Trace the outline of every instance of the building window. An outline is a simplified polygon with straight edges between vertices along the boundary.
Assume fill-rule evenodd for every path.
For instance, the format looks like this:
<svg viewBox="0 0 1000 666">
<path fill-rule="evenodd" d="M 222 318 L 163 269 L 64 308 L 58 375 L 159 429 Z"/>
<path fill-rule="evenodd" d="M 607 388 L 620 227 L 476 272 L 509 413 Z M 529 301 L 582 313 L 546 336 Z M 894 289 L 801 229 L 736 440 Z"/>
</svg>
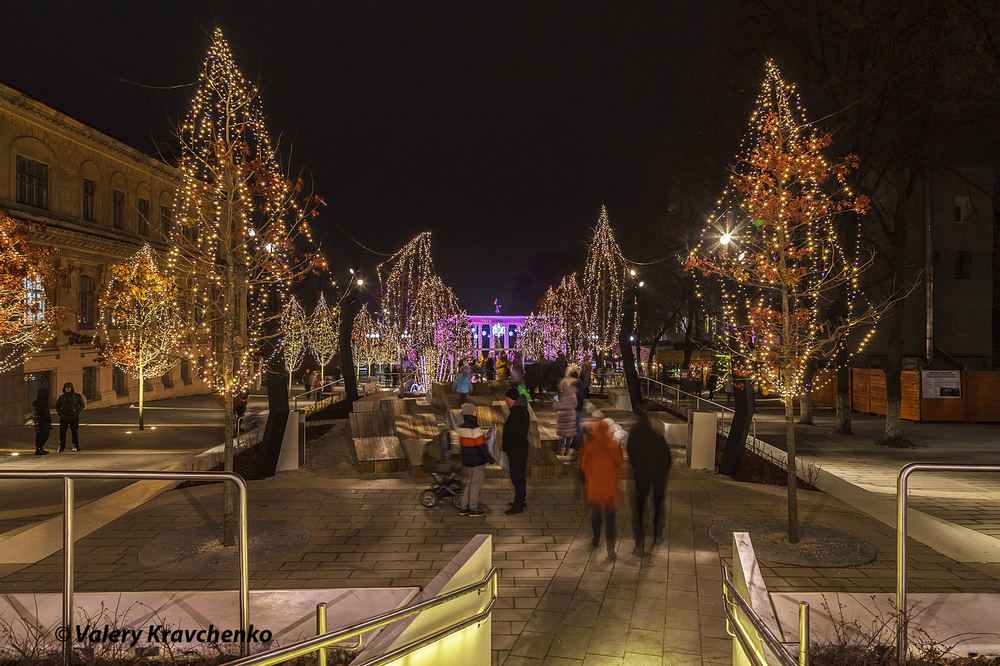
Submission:
<svg viewBox="0 0 1000 666">
<path fill-rule="evenodd" d="M 25 401 L 24 406 L 26 412 L 32 410 L 32 403 L 37 399 L 38 391 L 43 388 L 50 391 L 50 399 L 53 403 L 57 396 L 52 395 L 51 386 L 51 372 L 47 371 L 43 371 L 24 374 L 25 392 Z"/>
<path fill-rule="evenodd" d="M 81 391 L 85 398 L 89 401 L 99 400 L 98 383 L 98 366 L 85 366 L 83 370 Z"/>
<path fill-rule="evenodd" d="M 967 280 L 972 279 L 972 251 L 958 251 L 956 255 L 955 272 L 955 279 L 960 280 Z"/>
<path fill-rule="evenodd" d="M 48 208 L 48 165 L 20 156 L 16 157 L 17 202 L 41 208 Z"/>
<path fill-rule="evenodd" d="M 85 275 L 81 275 L 78 296 L 79 309 L 78 320 L 80 328 L 88 328 L 93 325 L 92 308 L 93 297 L 92 288 L 92 281 L 90 277 Z"/>
<path fill-rule="evenodd" d="M 124 229 L 124 206 L 125 208 L 124 192 L 116 189 L 113 192 L 113 225 L 115 229 Z"/>
<path fill-rule="evenodd" d="M 167 206 L 160 206 L 160 212 L 161 230 L 164 239 L 168 239 L 170 235 L 171 224 L 170 215 L 170 208 Z"/>
<path fill-rule="evenodd" d="M 971 196 L 967 195 L 959 195 L 954 197 L 954 222 L 957 224 L 962 224 L 970 222 L 972 218 L 972 205 Z"/>
<path fill-rule="evenodd" d="M 182 381 L 184 385 L 189 385 L 192 383 L 191 370 L 191 365 L 189 359 L 183 358 L 185 359 L 181 359 L 180 366 L 180 373 Z"/>
<path fill-rule="evenodd" d="M 166 389 L 173 389 L 173 382 L 171 374 L 172 372 L 168 371 L 162 375 L 161 380 L 162 385 Z"/>
<path fill-rule="evenodd" d="M 93 222 L 96 218 L 96 208 L 95 204 L 96 188 L 96 183 L 92 180 L 83 178 L 83 208 L 82 213 L 84 221 Z"/>
<path fill-rule="evenodd" d="M 140 235 L 145 236 L 149 236 L 149 224 L 148 220 L 149 216 L 149 201 L 144 199 L 138 199 L 138 230 Z"/>
<path fill-rule="evenodd" d="M 153 384 L 151 378 L 146 378 L 143 380 L 144 388 L 144 393 L 149 393 L 153 391 Z"/>
<path fill-rule="evenodd" d="M 46 298 L 44 286 L 40 278 L 33 278 L 29 277 L 24 279 L 24 321 L 28 323 L 35 322 L 43 322 L 45 314 L 45 304 Z"/>
<path fill-rule="evenodd" d="M 113 367 L 112 372 L 112 387 L 117 396 L 124 396 L 128 395 L 128 389 L 126 376 L 123 371 L 117 367 Z"/>
</svg>

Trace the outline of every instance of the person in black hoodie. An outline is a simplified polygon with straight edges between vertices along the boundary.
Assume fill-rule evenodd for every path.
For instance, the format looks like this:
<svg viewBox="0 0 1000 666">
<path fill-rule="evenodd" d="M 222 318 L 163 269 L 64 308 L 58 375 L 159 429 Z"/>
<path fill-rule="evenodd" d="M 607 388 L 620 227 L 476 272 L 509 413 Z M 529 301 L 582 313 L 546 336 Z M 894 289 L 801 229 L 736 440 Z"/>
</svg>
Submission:
<svg viewBox="0 0 1000 666">
<path fill-rule="evenodd" d="M 526 507 L 526 470 L 529 446 L 528 435 L 530 424 L 530 418 L 525 397 L 516 389 L 509 389 L 504 396 L 509 409 L 509 415 L 504 425 L 502 437 L 502 450 L 508 455 L 511 480 L 515 490 L 515 496 L 510 508 L 505 513 L 509 515 L 523 512 Z"/>
<path fill-rule="evenodd" d="M 629 463 L 633 475 L 635 490 L 633 513 L 634 554 L 640 557 L 644 551 L 645 530 L 643 516 L 647 498 L 652 492 L 653 510 L 653 548 L 657 545 L 662 537 L 664 522 L 664 502 L 667 477 L 671 467 L 671 454 L 666 440 L 662 434 L 656 430 L 642 404 L 637 409 L 638 420 L 629 433 L 627 444 Z"/>
<path fill-rule="evenodd" d="M 80 451 L 79 440 L 79 415 L 85 408 L 85 404 L 81 395 L 76 393 L 71 382 L 66 382 L 63 387 L 63 392 L 56 401 L 55 408 L 59 416 L 60 431 L 59 436 L 59 453 L 64 452 L 67 428 L 71 431 L 74 451 Z"/>
<path fill-rule="evenodd" d="M 37 398 L 32 404 L 35 435 L 35 455 L 45 455 L 49 453 L 44 447 L 48 439 L 52 426 L 52 419 L 49 402 L 50 393 L 48 389 L 42 388 L 38 390 Z"/>
</svg>

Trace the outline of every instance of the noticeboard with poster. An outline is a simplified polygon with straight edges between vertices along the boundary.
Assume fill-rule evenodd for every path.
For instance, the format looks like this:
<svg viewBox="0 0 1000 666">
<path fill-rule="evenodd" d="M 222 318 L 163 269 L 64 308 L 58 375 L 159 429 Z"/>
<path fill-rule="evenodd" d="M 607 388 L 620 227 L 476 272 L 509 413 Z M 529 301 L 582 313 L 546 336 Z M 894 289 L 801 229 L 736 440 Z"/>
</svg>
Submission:
<svg viewBox="0 0 1000 666">
<path fill-rule="evenodd" d="M 950 399 L 957 399 L 962 397 L 961 370 L 922 370 L 921 375 L 921 397 L 929 399 L 945 398 Z"/>
</svg>

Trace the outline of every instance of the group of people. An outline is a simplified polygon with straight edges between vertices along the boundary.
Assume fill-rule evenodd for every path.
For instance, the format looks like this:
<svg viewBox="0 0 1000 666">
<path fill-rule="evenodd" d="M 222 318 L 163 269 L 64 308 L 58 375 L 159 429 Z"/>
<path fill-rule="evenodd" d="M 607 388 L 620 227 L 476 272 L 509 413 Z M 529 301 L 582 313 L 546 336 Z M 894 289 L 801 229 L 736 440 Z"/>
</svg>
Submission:
<svg viewBox="0 0 1000 666">
<path fill-rule="evenodd" d="M 592 528 L 591 547 L 596 549 L 600 544 L 602 524 L 605 532 L 607 556 L 613 562 L 616 558 L 617 527 L 616 522 L 617 511 L 622 502 L 620 471 L 624 464 L 623 450 L 615 431 L 620 430 L 612 420 L 604 417 L 600 410 L 594 410 L 584 430 L 583 442 L 578 458 L 578 470 L 589 509 Z M 640 557 L 648 552 L 646 548 L 645 509 L 650 500 L 653 506 L 652 533 L 652 548 L 656 547 L 662 540 L 666 483 L 671 466 L 671 455 L 665 438 L 655 427 L 641 404 L 637 410 L 638 419 L 627 435 L 626 446 L 633 483 L 633 521 L 634 555 Z"/>
<path fill-rule="evenodd" d="M 569 365 L 554 404 L 557 414 L 557 433 L 562 441 L 562 453 L 574 455 L 589 511 L 593 533 L 591 548 L 599 547 L 603 528 L 609 561 L 616 559 L 617 528 L 615 515 L 622 502 L 620 475 L 625 458 L 619 438 L 620 428 L 598 410 L 593 411 L 588 419 L 584 417 L 587 394 L 577 366 Z M 652 548 L 661 541 L 664 527 L 664 508 L 666 483 L 671 465 L 671 455 L 666 440 L 640 404 L 637 410 L 638 420 L 628 433 L 626 446 L 633 480 L 633 518 L 634 554 L 639 557 L 646 553 L 645 507 L 652 502 Z M 461 424 L 458 431 L 462 462 L 467 471 L 467 482 L 463 491 L 461 514 L 471 516 L 485 515 L 479 506 L 479 497 L 487 464 L 496 462 L 477 419 L 475 405 L 467 402 L 471 386 L 471 369 L 464 365 L 454 384 L 461 400 Z M 529 445 L 528 435 L 530 424 L 527 392 L 518 387 L 509 389 L 504 397 L 510 412 L 504 425 L 501 450 L 507 456 L 514 497 L 506 514 L 510 515 L 524 512 L 526 508 L 526 473 Z"/>
<path fill-rule="evenodd" d="M 509 515 L 521 513 L 526 509 L 526 471 L 528 458 L 530 418 L 526 394 L 517 388 L 511 388 L 504 394 L 509 413 L 503 428 L 501 450 L 507 457 L 508 468 L 514 491 L 514 498 L 505 513 Z M 462 420 L 458 432 L 462 463 L 466 470 L 466 482 L 463 492 L 461 514 L 469 516 L 482 516 L 486 514 L 479 508 L 479 497 L 485 474 L 485 465 L 497 462 L 486 442 L 485 434 L 479 425 L 474 403 L 463 402 L 460 412 Z"/>
<path fill-rule="evenodd" d="M 71 433 L 72 451 L 80 451 L 79 436 L 79 418 L 86 405 L 82 396 L 75 392 L 72 382 L 66 382 L 63 387 L 62 394 L 56 399 L 55 410 L 59 418 L 59 443 L 58 452 L 62 453 L 65 449 L 67 430 Z M 52 419 L 49 390 L 45 388 L 40 388 L 35 400 L 32 404 L 35 435 L 35 455 L 45 455 L 50 452 L 45 449 L 52 427 Z"/>
</svg>

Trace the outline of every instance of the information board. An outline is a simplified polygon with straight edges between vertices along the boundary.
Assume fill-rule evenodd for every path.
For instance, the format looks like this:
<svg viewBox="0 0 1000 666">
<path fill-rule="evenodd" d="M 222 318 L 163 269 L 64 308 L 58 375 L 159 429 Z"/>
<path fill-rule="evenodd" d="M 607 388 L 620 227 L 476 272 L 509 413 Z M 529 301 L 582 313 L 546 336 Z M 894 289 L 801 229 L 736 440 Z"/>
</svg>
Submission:
<svg viewBox="0 0 1000 666">
<path fill-rule="evenodd" d="M 956 399 L 961 398 L 961 370 L 922 370 L 921 375 L 921 398 L 931 398 L 935 399 L 942 398 Z"/>
</svg>

